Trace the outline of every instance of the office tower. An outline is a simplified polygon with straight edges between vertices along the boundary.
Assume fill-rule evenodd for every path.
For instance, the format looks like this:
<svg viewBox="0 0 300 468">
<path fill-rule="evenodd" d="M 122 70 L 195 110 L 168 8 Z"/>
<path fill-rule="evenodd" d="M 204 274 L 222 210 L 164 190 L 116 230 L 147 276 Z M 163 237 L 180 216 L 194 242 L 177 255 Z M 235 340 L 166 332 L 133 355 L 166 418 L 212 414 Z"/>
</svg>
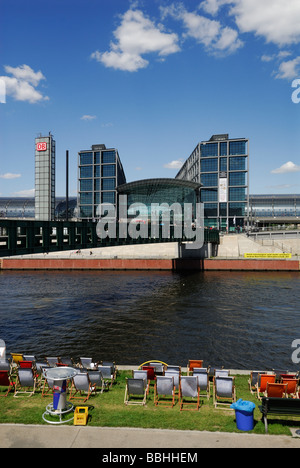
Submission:
<svg viewBox="0 0 300 468">
<path fill-rule="evenodd" d="M 103 143 L 98 145 L 93 145 L 90 150 L 86 150 L 78 152 L 78 217 L 82 219 L 94 220 L 99 217 L 99 206 L 102 204 L 113 204 L 117 209 L 117 186 L 127 182 L 117 149 L 107 149 Z"/>
<path fill-rule="evenodd" d="M 55 142 L 50 132 L 48 136 L 43 136 L 41 135 L 35 139 L 35 219 L 38 220 L 49 221 L 54 220 L 55 212 Z"/>
<path fill-rule="evenodd" d="M 190 156 L 186 161 L 178 173 L 176 178 L 188 180 L 201 183 L 201 200 L 204 204 L 204 208 L 205 226 L 209 228 L 213 227 L 218 229 L 231 231 L 244 227 L 248 224 L 249 202 L 249 140 L 242 138 L 230 139 L 228 134 L 214 135 L 208 141 L 203 141 L 198 144 Z"/>
</svg>

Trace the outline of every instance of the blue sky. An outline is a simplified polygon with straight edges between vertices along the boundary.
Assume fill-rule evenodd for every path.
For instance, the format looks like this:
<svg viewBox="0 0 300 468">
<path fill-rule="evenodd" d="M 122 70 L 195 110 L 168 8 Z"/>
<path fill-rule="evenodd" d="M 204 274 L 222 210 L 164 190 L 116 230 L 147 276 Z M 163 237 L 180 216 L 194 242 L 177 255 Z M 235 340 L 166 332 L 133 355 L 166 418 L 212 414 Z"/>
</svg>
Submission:
<svg viewBox="0 0 300 468">
<path fill-rule="evenodd" d="M 34 138 L 40 133 L 47 135 L 51 131 L 56 141 L 56 196 L 65 196 L 65 153 L 69 149 L 70 169 L 70 195 L 75 196 L 77 189 L 77 152 L 99 143 L 118 149 L 128 181 L 156 177 L 174 177 L 181 165 L 200 141 L 207 140 L 215 133 L 229 133 L 230 138 L 247 137 L 250 141 L 250 193 L 300 193 L 300 0 L 159 0 L 2 0 L 0 7 L 1 26 L 0 39 L 0 196 L 26 196 L 34 194 Z"/>
</svg>

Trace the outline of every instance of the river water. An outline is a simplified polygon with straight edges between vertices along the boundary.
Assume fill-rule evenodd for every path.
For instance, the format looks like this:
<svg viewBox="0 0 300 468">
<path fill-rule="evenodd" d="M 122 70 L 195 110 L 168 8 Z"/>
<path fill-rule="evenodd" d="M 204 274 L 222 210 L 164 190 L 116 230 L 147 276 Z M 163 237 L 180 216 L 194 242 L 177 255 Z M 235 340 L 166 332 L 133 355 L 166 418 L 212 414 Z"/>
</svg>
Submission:
<svg viewBox="0 0 300 468">
<path fill-rule="evenodd" d="M 121 365 L 138 365 L 149 360 L 160 360 L 169 364 L 186 366 L 189 359 L 203 359 L 204 365 L 221 366 L 237 369 L 268 369 L 299 370 L 300 365 L 292 362 L 292 342 L 300 337 L 300 274 L 291 272 L 198 272 L 178 273 L 161 271 L 59 272 L 20 272 L 0 272 L 0 337 L 6 342 L 7 356 L 11 352 L 35 353 L 38 358 L 59 355 L 76 359 L 81 356 L 91 357 L 95 360 L 114 360 Z"/>
</svg>

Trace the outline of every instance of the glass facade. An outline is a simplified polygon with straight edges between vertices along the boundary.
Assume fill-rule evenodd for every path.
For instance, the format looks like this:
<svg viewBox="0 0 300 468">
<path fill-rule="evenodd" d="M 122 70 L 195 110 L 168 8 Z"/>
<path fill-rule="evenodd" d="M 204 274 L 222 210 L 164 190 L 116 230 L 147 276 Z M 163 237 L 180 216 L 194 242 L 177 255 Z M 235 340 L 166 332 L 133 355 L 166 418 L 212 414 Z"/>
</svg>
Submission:
<svg viewBox="0 0 300 468">
<path fill-rule="evenodd" d="M 190 204 L 192 207 L 192 215 L 196 214 L 196 204 L 199 200 L 200 185 L 192 182 L 173 179 L 148 179 L 129 183 L 118 187 L 119 202 L 122 213 L 126 212 L 129 219 L 140 216 L 145 220 L 150 220 L 155 210 L 155 205 L 160 205 L 158 216 L 162 216 L 164 209 L 163 204 L 166 204 L 166 209 L 170 208 L 173 204 L 180 204 L 180 210 L 171 212 L 171 222 L 176 222 L 176 216 L 180 214 L 178 221 L 185 221 L 182 217 L 184 213 L 184 204 Z M 126 207 L 122 206 L 123 200 L 119 195 L 126 195 Z"/>
<path fill-rule="evenodd" d="M 49 135 L 45 137 L 41 136 L 35 139 L 35 219 L 39 220 L 48 221 L 54 220 L 55 214 L 55 142 L 50 132 Z"/>
<path fill-rule="evenodd" d="M 298 224 L 300 223 L 300 195 L 251 195 L 249 203 L 249 217 L 252 222 L 259 223 L 260 221 L 267 223 L 289 222 L 293 221 Z"/>
<path fill-rule="evenodd" d="M 116 189 L 118 185 L 126 183 L 126 179 L 117 149 L 108 149 L 103 145 L 93 145 L 91 150 L 82 151 L 78 153 L 78 217 L 82 219 L 87 219 L 92 220 L 98 218 L 97 209 L 100 204 L 110 203 L 116 205 L 117 202 Z"/>
<path fill-rule="evenodd" d="M 0 218 L 23 219 L 35 219 L 35 198 L 25 198 L 21 197 L 15 198 L 6 198 L 2 197 L 4 198 L 0 198 Z M 66 199 L 61 197 L 55 198 L 55 219 L 66 219 Z M 68 202 L 69 217 L 70 219 L 76 217 L 77 203 L 76 198 L 70 198 Z"/>
<path fill-rule="evenodd" d="M 247 208 L 249 195 L 248 146 L 248 140 L 243 138 L 239 139 L 229 139 L 228 133 L 221 135 L 213 135 L 209 141 L 199 143 L 191 155 L 186 161 L 175 178 L 189 180 L 201 183 L 201 200 L 204 204 L 204 214 L 207 227 L 214 227 L 223 230 L 233 230 L 238 226 L 243 227 L 247 221 Z"/>
</svg>

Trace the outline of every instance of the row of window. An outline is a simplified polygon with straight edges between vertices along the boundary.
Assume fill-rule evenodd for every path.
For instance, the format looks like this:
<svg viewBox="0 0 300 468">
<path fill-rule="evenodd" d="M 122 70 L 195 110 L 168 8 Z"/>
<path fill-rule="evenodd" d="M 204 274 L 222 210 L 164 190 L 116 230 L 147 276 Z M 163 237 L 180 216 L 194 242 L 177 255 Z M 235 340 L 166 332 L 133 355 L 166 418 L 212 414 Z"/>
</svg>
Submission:
<svg viewBox="0 0 300 468">
<path fill-rule="evenodd" d="M 203 173 L 205 174 L 201 174 L 201 182 L 203 185 L 203 187 L 217 187 L 219 182 L 219 174 L 217 173 Z M 246 173 L 235 172 L 233 173 L 229 173 L 229 186 L 246 186 Z"/>
<path fill-rule="evenodd" d="M 116 196 L 115 192 L 95 192 L 94 194 L 89 192 L 84 192 L 79 194 L 79 201 L 80 205 L 96 204 L 103 203 L 108 203 L 115 204 L 116 198 Z"/>
<path fill-rule="evenodd" d="M 80 178 L 85 178 L 100 177 L 112 177 L 116 176 L 116 165 L 107 165 L 99 166 L 101 165 L 97 165 L 95 166 L 82 166 L 79 168 L 80 174 Z"/>
<path fill-rule="evenodd" d="M 245 216 L 246 208 L 246 204 L 244 203 L 229 203 L 228 208 L 228 213 L 227 210 L 227 205 L 226 203 L 224 204 L 220 204 L 219 211 L 219 216 L 225 216 L 223 217 L 230 216 L 240 216 L 244 217 Z M 218 216 L 218 204 L 216 203 L 207 203 L 204 207 L 204 217 Z"/>
<path fill-rule="evenodd" d="M 202 143 L 200 147 L 201 151 L 201 157 L 221 156 L 234 155 L 247 155 L 247 141 L 230 141 L 228 149 L 228 142 L 221 142 L 220 145 L 217 142 L 213 143 Z"/>
<path fill-rule="evenodd" d="M 116 186 L 116 180 L 113 178 L 108 178 L 106 179 L 86 179 L 80 180 L 80 184 L 79 191 L 81 192 L 83 191 L 88 192 L 104 190 L 115 190 Z"/>
<path fill-rule="evenodd" d="M 229 201 L 245 201 L 246 199 L 246 191 L 244 188 L 236 187 L 233 187 L 229 188 L 228 193 Z M 212 189 L 208 190 L 202 189 L 201 192 L 201 201 L 204 202 L 214 201 L 218 201 L 218 189 Z"/>
<path fill-rule="evenodd" d="M 88 152 L 80 153 L 79 156 L 79 164 L 82 165 L 100 164 L 100 162 L 103 164 L 111 163 L 115 163 L 116 161 L 116 155 L 115 151 L 104 151 L 106 152 L 102 152 L 102 155 L 100 159 L 100 152 Z"/>
<path fill-rule="evenodd" d="M 246 157 L 229 157 L 229 168 L 228 165 L 228 158 L 210 158 L 205 160 L 201 160 L 201 172 L 212 172 L 225 171 L 246 170 Z"/>
</svg>

